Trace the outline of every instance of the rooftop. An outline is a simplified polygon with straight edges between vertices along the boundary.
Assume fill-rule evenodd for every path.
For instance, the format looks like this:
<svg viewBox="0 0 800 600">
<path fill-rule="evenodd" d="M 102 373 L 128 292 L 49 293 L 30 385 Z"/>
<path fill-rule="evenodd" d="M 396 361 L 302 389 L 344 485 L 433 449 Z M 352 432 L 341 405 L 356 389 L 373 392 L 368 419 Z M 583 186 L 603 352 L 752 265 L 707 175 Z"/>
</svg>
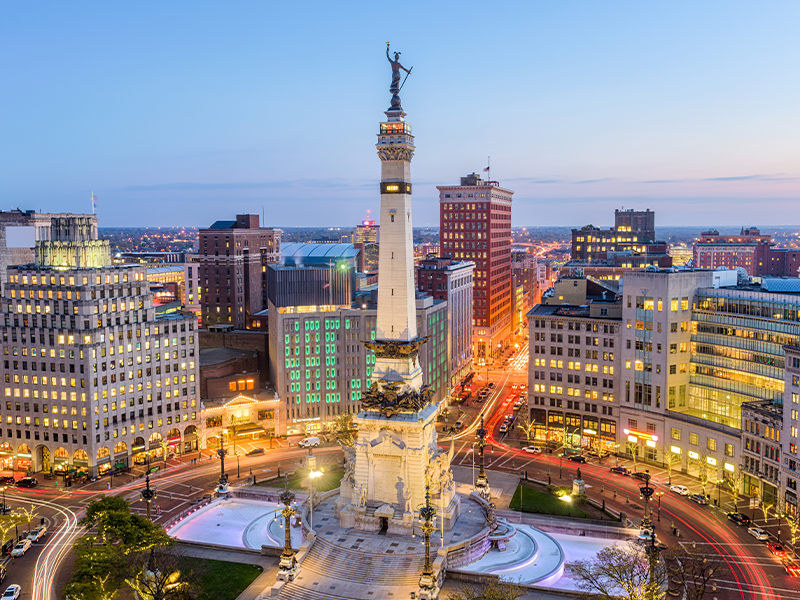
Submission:
<svg viewBox="0 0 800 600">
<path fill-rule="evenodd" d="M 326 265 L 333 261 L 355 259 L 360 251 L 352 244 L 290 243 L 281 246 L 281 263 L 286 264 L 293 264 L 300 266 L 307 264 Z"/>
<path fill-rule="evenodd" d="M 214 347 L 212 348 L 201 348 L 199 352 L 199 363 L 201 367 L 220 364 L 235 359 L 252 357 L 257 353 L 251 350 L 221 347 Z"/>
</svg>

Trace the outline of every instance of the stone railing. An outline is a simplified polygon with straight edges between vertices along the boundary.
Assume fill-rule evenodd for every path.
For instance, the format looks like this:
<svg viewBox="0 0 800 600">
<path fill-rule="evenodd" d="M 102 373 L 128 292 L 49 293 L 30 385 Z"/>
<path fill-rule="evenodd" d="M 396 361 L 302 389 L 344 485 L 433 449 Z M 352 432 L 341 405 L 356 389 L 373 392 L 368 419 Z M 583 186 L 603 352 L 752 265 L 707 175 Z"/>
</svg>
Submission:
<svg viewBox="0 0 800 600">
<path fill-rule="evenodd" d="M 174 516 L 163 524 L 163 527 L 168 534 L 169 530 L 176 525 L 186 517 L 191 514 L 210 504 L 214 498 L 206 497 L 193 505 Z"/>
</svg>

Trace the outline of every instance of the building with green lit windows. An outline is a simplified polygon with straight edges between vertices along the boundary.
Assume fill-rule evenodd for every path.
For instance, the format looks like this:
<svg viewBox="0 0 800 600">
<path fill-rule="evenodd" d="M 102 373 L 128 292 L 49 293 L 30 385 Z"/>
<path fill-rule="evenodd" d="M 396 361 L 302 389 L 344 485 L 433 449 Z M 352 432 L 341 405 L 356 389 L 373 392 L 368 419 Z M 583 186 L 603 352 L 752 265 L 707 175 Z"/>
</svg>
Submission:
<svg viewBox="0 0 800 600">
<path fill-rule="evenodd" d="M 362 342 L 374 340 L 377 311 L 377 286 L 356 291 L 354 282 L 357 253 L 350 244 L 310 244 L 304 249 L 295 244 L 290 249 L 293 255 L 281 264 L 269 266 L 269 347 L 270 375 L 285 411 L 288 434 L 314 433 L 323 429 L 340 414 L 358 414 L 360 400 L 369 383 L 375 363 L 374 353 L 366 349 Z M 447 348 L 448 332 L 447 303 L 420 293 L 416 297 L 417 325 L 420 337 L 429 337 L 429 341 L 420 349 L 419 358 L 426 380 L 435 391 L 433 403 L 447 396 L 449 378 Z"/>
</svg>

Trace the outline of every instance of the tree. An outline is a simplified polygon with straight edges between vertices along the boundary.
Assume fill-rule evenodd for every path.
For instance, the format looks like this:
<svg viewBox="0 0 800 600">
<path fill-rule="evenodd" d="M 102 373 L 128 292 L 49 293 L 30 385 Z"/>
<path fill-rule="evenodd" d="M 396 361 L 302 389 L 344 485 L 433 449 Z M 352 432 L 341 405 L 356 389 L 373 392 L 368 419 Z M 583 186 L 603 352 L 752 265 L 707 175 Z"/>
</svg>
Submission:
<svg viewBox="0 0 800 600">
<path fill-rule="evenodd" d="M 638 447 L 638 442 L 633 442 L 627 441 L 626 446 L 627 454 L 631 455 L 633 462 L 633 471 L 635 472 L 637 469 Z"/>
<path fill-rule="evenodd" d="M 106 496 L 92 501 L 87 507 L 85 516 L 78 523 L 93 532 L 78 539 L 74 545 L 75 561 L 72 578 L 67 586 L 67 595 L 76 600 L 108 600 L 115 597 L 128 580 L 136 580 L 139 567 L 137 561 L 141 555 L 169 548 L 174 543 L 160 526 L 156 525 L 144 517 L 131 513 L 130 504 L 120 496 Z"/>
<path fill-rule="evenodd" d="M 734 512 L 738 512 L 738 500 L 740 493 L 741 486 L 743 482 L 744 475 L 741 470 L 737 470 L 729 477 L 725 479 L 726 484 L 729 488 L 731 497 L 734 507 Z"/>
<path fill-rule="evenodd" d="M 447 600 L 515 600 L 520 597 L 526 592 L 521 588 L 511 583 L 497 580 L 480 587 L 472 586 L 468 586 L 457 592 L 448 594 Z"/>
<path fill-rule="evenodd" d="M 800 533 L 800 519 L 796 513 L 791 515 L 786 513 L 785 517 L 790 531 L 790 539 L 792 547 L 793 555 L 797 556 L 796 555 L 795 544 L 798 538 L 798 534 Z"/>
<path fill-rule="evenodd" d="M 32 504 L 29 510 L 22 507 L 18 508 L 20 518 L 27 522 L 29 531 L 30 529 L 31 521 L 39 515 L 35 510 L 35 506 Z"/>
<path fill-rule="evenodd" d="M 666 462 L 668 474 L 669 481 L 671 482 L 671 475 L 673 468 L 673 464 L 681 461 L 681 455 L 671 451 L 666 454 Z"/>
<path fill-rule="evenodd" d="M 768 513 L 769 509 L 773 507 L 774 503 L 767 503 L 762 501 L 760 504 L 760 509 L 761 509 L 764 516 L 765 525 L 769 524 L 768 523 Z"/>
<path fill-rule="evenodd" d="M 8 539 L 10 531 L 16 528 L 19 522 L 17 516 L 13 515 L 5 515 L 0 518 L 0 547 L 2 547 Z"/>
<path fill-rule="evenodd" d="M 173 547 L 173 546 L 160 548 L 152 553 L 148 552 L 137 555 L 132 562 L 132 575 L 124 581 L 143 600 L 177 600 L 189 597 L 190 581 L 197 579 L 181 570 L 184 563 L 183 556 Z"/>
<path fill-rule="evenodd" d="M 353 420 L 351 414 L 342 414 L 335 417 L 333 424 L 333 431 L 336 438 L 339 443 L 344 446 L 353 446 L 356 440 L 356 434 L 357 430 L 352 427 Z"/>
<path fill-rule="evenodd" d="M 533 434 L 536 424 L 535 419 L 530 419 L 527 414 L 518 419 L 517 427 L 522 430 L 526 437 L 528 444 L 530 444 L 532 434 Z"/>
<path fill-rule="evenodd" d="M 671 576 L 672 582 L 680 586 L 684 592 L 686 600 L 703 600 L 708 592 L 712 591 L 712 581 L 721 579 L 728 572 L 728 568 L 720 554 L 714 553 L 702 553 L 693 546 L 678 545 L 672 548 L 665 556 Z"/>
<path fill-rule="evenodd" d="M 622 596 L 634 600 L 661 600 L 665 594 L 663 587 L 667 580 L 667 572 L 663 562 L 656 558 L 651 567 L 650 558 L 645 548 L 634 543 L 624 546 L 612 546 L 602 549 L 594 559 L 577 561 L 567 565 L 580 590 L 587 596 L 599 597 L 604 600 L 615 600 Z"/>
<path fill-rule="evenodd" d="M 706 496 L 706 487 L 708 483 L 710 467 L 707 460 L 708 457 L 706 451 L 701 451 L 697 458 L 690 459 L 690 463 L 698 468 L 698 479 L 702 487 L 703 492 L 703 496 Z"/>
</svg>

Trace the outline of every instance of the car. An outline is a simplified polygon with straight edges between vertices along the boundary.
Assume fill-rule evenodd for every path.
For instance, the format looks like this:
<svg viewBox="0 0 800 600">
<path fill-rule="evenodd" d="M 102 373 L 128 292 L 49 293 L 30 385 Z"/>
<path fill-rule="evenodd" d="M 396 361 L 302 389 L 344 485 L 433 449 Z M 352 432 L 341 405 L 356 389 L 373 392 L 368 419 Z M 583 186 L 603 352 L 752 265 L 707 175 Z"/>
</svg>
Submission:
<svg viewBox="0 0 800 600">
<path fill-rule="evenodd" d="M 32 544 L 30 540 L 24 539 L 17 543 L 14 547 L 11 552 L 12 557 L 20 557 L 24 555 L 26 551 L 30 548 Z"/>
<path fill-rule="evenodd" d="M 461 420 L 457 420 L 454 426 L 456 429 L 460 429 L 464 426 L 464 422 Z"/>
<path fill-rule="evenodd" d="M 789 575 L 793 577 L 800 577 L 800 567 L 791 560 L 793 559 L 786 557 L 782 559 L 782 564 L 786 570 Z"/>
<path fill-rule="evenodd" d="M 748 533 L 760 541 L 765 541 L 769 539 L 768 533 L 764 530 L 760 528 L 756 527 L 749 527 L 747 531 Z"/>
<path fill-rule="evenodd" d="M 682 485 L 671 485 L 670 490 L 678 494 L 683 496 L 687 496 L 689 495 L 689 491 L 687 487 Z"/>
<path fill-rule="evenodd" d="M 687 497 L 692 501 L 698 503 L 696 504 L 704 505 L 708 504 L 708 501 L 703 495 L 699 494 L 691 494 Z"/>
<path fill-rule="evenodd" d="M 649 477 L 649 473 L 646 471 L 633 471 L 635 472 L 631 472 L 631 476 L 632 476 L 642 481 L 646 481 Z"/>
<path fill-rule="evenodd" d="M 535 454 L 541 454 L 541 450 L 539 447 L 535 446 L 527 446 L 522 448 L 523 451 L 528 453 Z"/>
<path fill-rule="evenodd" d="M 495 386 L 494 382 L 489 382 L 487 385 L 487 386 L 489 389 L 493 389 Z"/>
<path fill-rule="evenodd" d="M 320 442 L 320 437 L 305 437 L 299 443 L 300 448 L 310 448 L 319 446 Z"/>
<path fill-rule="evenodd" d="M 568 457 L 568 460 L 575 462 L 582 463 L 586 463 L 586 459 L 584 456 L 580 455 L 572 455 Z"/>
<path fill-rule="evenodd" d="M 727 518 L 733 522 L 739 525 L 745 526 L 749 526 L 751 521 L 749 517 L 741 513 L 736 512 L 727 513 Z"/>
<path fill-rule="evenodd" d="M 626 467 L 622 466 L 615 466 L 610 468 L 610 471 L 621 475 L 626 475 L 626 476 L 630 474 L 629 470 Z"/>
<path fill-rule="evenodd" d="M 16 600 L 19 598 L 21 591 L 21 586 L 17 584 L 12 584 L 6 589 L 1 598 L 1 600 Z"/>
<path fill-rule="evenodd" d="M 32 477 L 23 477 L 16 482 L 16 487 L 31 488 L 38 486 L 38 481 Z"/>
<path fill-rule="evenodd" d="M 778 557 L 786 557 L 786 551 L 782 545 L 782 544 L 776 541 L 770 541 L 765 544 L 772 554 Z"/>
<path fill-rule="evenodd" d="M 13 485 L 15 482 L 15 478 L 12 474 L 8 476 L 0 476 L 0 485 Z"/>
<path fill-rule="evenodd" d="M 246 456 L 251 456 L 258 455 L 266 453 L 265 452 L 264 448 L 254 448 L 246 453 Z"/>
<path fill-rule="evenodd" d="M 504 422 L 500 427 L 498 432 L 505 433 L 508 431 L 508 424 Z"/>
<path fill-rule="evenodd" d="M 39 541 L 43 538 L 47 531 L 47 527 L 43 525 L 39 527 L 32 530 L 28 533 L 27 539 L 31 541 L 31 542 L 35 542 Z"/>
<path fill-rule="evenodd" d="M 513 411 L 518 411 L 521 409 L 521 405 L 517 403 L 515 403 L 512 408 Z"/>
</svg>

